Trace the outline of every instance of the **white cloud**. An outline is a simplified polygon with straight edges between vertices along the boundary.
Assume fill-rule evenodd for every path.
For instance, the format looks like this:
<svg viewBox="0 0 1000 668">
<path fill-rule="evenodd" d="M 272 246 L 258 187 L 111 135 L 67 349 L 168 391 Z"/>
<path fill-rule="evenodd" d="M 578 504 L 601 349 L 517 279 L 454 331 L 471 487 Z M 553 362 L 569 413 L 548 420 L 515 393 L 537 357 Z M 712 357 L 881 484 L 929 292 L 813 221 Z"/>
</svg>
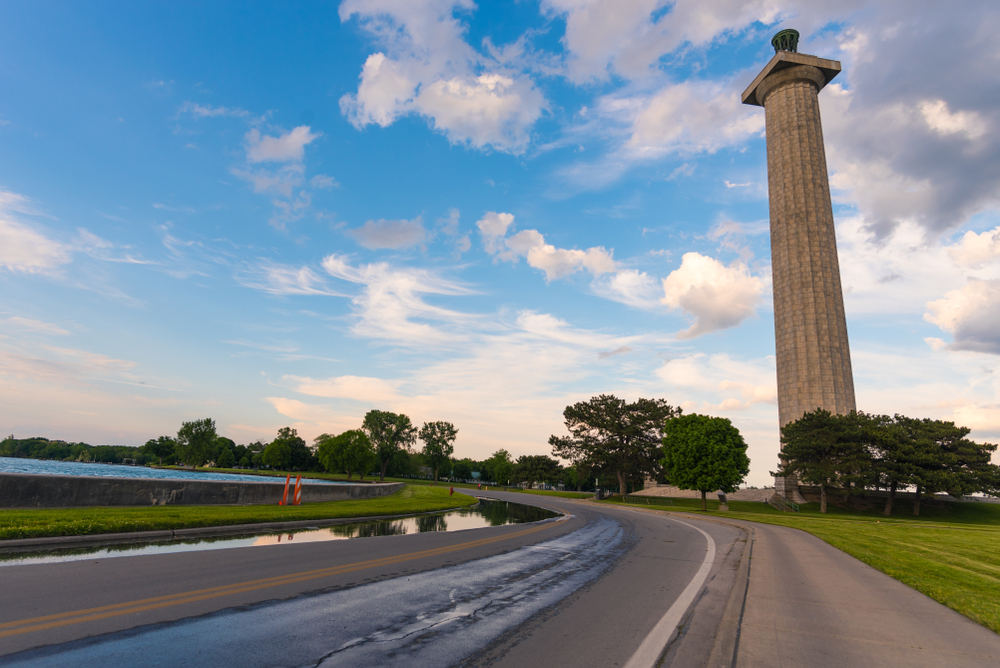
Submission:
<svg viewBox="0 0 1000 668">
<path fill-rule="evenodd" d="M 508 229 L 514 222 L 514 214 L 489 211 L 476 224 L 483 239 L 484 248 L 490 255 L 496 255 L 504 250 L 504 239 Z"/>
<path fill-rule="evenodd" d="M 72 249 L 61 243 L 48 238 L 45 234 L 14 219 L 4 210 L 30 211 L 27 198 L 12 193 L 0 191 L 0 268 L 12 272 L 34 274 L 56 274 L 60 268 L 71 261 Z"/>
<path fill-rule="evenodd" d="M 362 69 L 357 95 L 346 94 L 340 100 L 341 111 L 358 130 L 370 124 L 376 124 L 382 127 L 390 126 L 400 115 L 405 113 L 414 96 L 417 84 L 406 76 L 401 65 L 387 58 L 382 52 L 369 55 Z"/>
<path fill-rule="evenodd" d="M 664 296 L 662 302 L 674 309 L 681 309 L 694 317 L 695 321 L 689 329 L 679 333 L 677 338 L 691 338 L 722 329 L 734 327 L 754 314 L 761 301 L 765 284 L 763 280 L 750 274 L 746 265 L 741 262 L 726 266 L 717 260 L 690 251 L 683 256 L 681 266 L 663 280 Z"/>
<path fill-rule="evenodd" d="M 733 38 L 748 33 L 759 39 L 759 28 L 789 18 L 807 41 L 816 30 L 828 27 L 831 22 L 844 20 L 857 10 L 869 4 L 869 0 L 843 0 L 837 3 L 817 3 L 812 0 L 642 0 L 627 2 L 619 0 L 543 0 L 543 8 L 552 14 L 564 17 L 567 27 L 561 43 L 569 54 L 566 65 L 569 80 L 580 83 L 595 79 L 608 79 L 613 75 L 630 79 L 640 79 L 656 72 L 664 56 L 704 48 L 714 42 Z M 782 24 L 771 28 L 769 33 L 786 26 Z"/>
<path fill-rule="evenodd" d="M 666 361 L 657 371 L 657 376 L 669 384 L 678 388 L 696 391 L 694 395 L 701 402 L 711 399 L 720 402 L 715 405 L 704 403 L 696 407 L 702 410 L 708 409 L 729 410 L 750 408 L 758 403 L 777 405 L 777 391 L 774 358 L 770 357 L 755 361 L 738 360 L 725 353 L 710 355 L 702 353 L 692 353 Z"/>
<path fill-rule="evenodd" d="M 489 57 L 479 54 L 464 41 L 465 28 L 456 15 L 456 11 L 472 11 L 476 6 L 469 0 L 414 0 L 404 3 L 381 0 L 345 0 L 338 10 L 342 22 L 357 16 L 359 25 L 385 46 L 385 50 L 370 54 L 362 68 L 357 93 L 344 95 L 340 101 L 341 110 L 353 125 L 360 129 L 370 124 L 386 127 L 402 116 L 415 112 L 425 117 L 452 142 L 480 149 L 490 148 L 516 154 L 524 152 L 530 138 L 530 128 L 549 106 L 530 78 L 505 66 L 497 57 L 505 58 L 504 52 L 493 49 Z"/>
<path fill-rule="evenodd" d="M 529 142 L 529 130 L 548 106 L 542 94 L 530 80 L 493 73 L 472 77 L 457 77 L 446 80 L 438 80 L 422 87 L 413 104 L 414 109 L 431 119 L 435 128 L 442 131 L 453 143 L 468 143 L 477 148 L 493 147 L 508 152 L 518 154 L 525 150 Z"/>
<path fill-rule="evenodd" d="M 848 319 L 861 315 L 884 317 L 888 314 L 907 316 L 923 313 L 927 302 L 949 290 L 957 290 L 964 286 L 971 270 L 977 278 L 988 279 L 1000 278 L 1000 263 L 989 263 L 982 254 L 990 248 L 990 233 L 963 237 L 956 245 L 946 245 L 935 239 L 928 240 L 925 229 L 914 221 L 901 223 L 881 238 L 876 237 L 869 222 L 861 216 L 850 216 L 837 219 L 838 250 L 846 310 Z"/>
<path fill-rule="evenodd" d="M 236 276 L 237 280 L 244 286 L 261 290 L 273 295 L 307 295 L 348 296 L 343 293 L 332 290 L 321 277 L 308 267 L 293 267 L 265 262 L 245 269 Z"/>
<path fill-rule="evenodd" d="M 329 189 L 337 187 L 340 185 L 333 177 L 322 174 L 314 175 L 310 180 L 310 185 L 315 188 L 324 189 Z"/>
<path fill-rule="evenodd" d="M 423 300 L 423 295 L 461 296 L 474 294 L 468 287 L 425 269 L 392 267 L 387 262 L 353 266 L 345 256 L 333 254 L 323 259 L 323 267 L 331 276 L 347 282 L 363 286 L 362 292 L 352 298 L 357 321 L 352 330 L 356 335 L 387 340 L 405 346 L 460 344 L 467 336 L 455 329 L 456 325 L 471 323 L 479 318 L 430 304 Z"/>
<path fill-rule="evenodd" d="M 985 134 L 987 126 L 983 118 L 976 113 L 963 111 L 951 112 L 946 101 L 939 99 L 921 101 L 919 108 L 925 120 L 930 127 L 941 135 L 962 134 L 966 139 L 975 140 Z"/>
<path fill-rule="evenodd" d="M 932 236 L 966 223 L 973 215 L 1000 205 L 1000 110 L 987 92 L 1000 87 L 1000 72 L 984 65 L 997 57 L 996 43 L 980 38 L 953 40 L 954 35 L 985 35 L 1000 29 L 1000 18 L 991 2 L 970 0 L 960 12 L 942 12 L 935 3 L 873 2 L 864 19 L 837 33 L 830 47 L 843 49 L 844 85 L 831 85 L 820 96 L 829 164 L 841 199 L 856 205 L 880 238 L 906 221 L 915 223 Z M 930 45 L 949 44 L 947 57 Z M 890 71 L 877 66 L 885 61 L 899 64 Z"/>
<path fill-rule="evenodd" d="M 409 248 L 424 242 L 427 238 L 427 232 L 423 225 L 422 216 L 411 219 L 387 220 L 383 219 L 367 221 L 364 225 L 345 232 L 353 238 L 362 246 L 369 249 L 400 249 Z"/>
<path fill-rule="evenodd" d="M 54 324 L 34 319 L 17 316 L 13 316 L 5 319 L 6 323 L 11 326 L 30 331 L 43 334 L 53 334 L 61 336 L 66 336 L 71 334 L 69 331 Z"/>
<path fill-rule="evenodd" d="M 519 257 L 525 257 L 530 267 L 544 271 L 547 281 L 558 279 L 582 270 L 588 271 L 596 277 L 615 271 L 617 267 L 611 253 L 603 247 L 593 247 L 586 250 L 568 249 L 561 249 L 545 243 L 544 236 L 536 230 L 524 230 L 508 237 L 504 236 L 514 221 L 513 214 L 489 212 L 477 224 L 483 238 L 484 248 L 498 259 L 517 263 Z"/>
<path fill-rule="evenodd" d="M 655 310 L 661 308 L 660 301 L 661 287 L 655 279 L 645 272 L 633 269 L 624 269 L 593 282 L 592 289 L 600 296 L 638 308 L 646 310 Z"/>
<path fill-rule="evenodd" d="M 370 404 L 399 401 L 400 396 L 397 390 L 398 383 L 393 383 L 378 378 L 354 376 L 342 376 L 323 379 L 316 379 L 294 376 L 285 376 L 282 380 L 293 385 L 298 393 L 321 397 L 345 399 Z"/>
<path fill-rule="evenodd" d="M 985 280 L 970 278 L 966 285 L 959 290 L 948 291 L 944 298 L 927 303 L 928 312 L 924 316 L 925 320 L 937 325 L 952 335 L 954 341 L 948 348 L 954 350 L 964 350 L 1000 354 L 1000 280 Z"/>
<path fill-rule="evenodd" d="M 627 110 L 638 109 L 631 124 L 630 135 L 623 148 L 632 158 L 643 159 L 657 158 L 670 153 L 682 154 L 717 151 L 721 148 L 740 144 L 764 130 L 764 118 L 762 113 L 753 113 L 740 102 L 739 94 L 731 82 L 686 81 L 681 83 L 666 86 L 650 97 L 627 100 L 620 108 Z"/>
<path fill-rule="evenodd" d="M 278 231 L 287 231 L 289 224 L 301 219 L 312 205 L 312 194 L 307 190 L 301 189 L 305 181 L 305 147 L 323 134 L 312 132 L 310 126 L 303 125 L 286 132 L 280 132 L 276 135 L 263 134 L 256 126 L 244 134 L 245 164 L 229 169 L 232 174 L 250 183 L 255 193 L 273 195 L 272 204 L 274 208 L 268 222 Z M 324 175 L 316 175 L 308 182 L 312 187 L 327 188 L 339 185 L 331 177 Z M 272 166 L 261 163 L 278 163 Z"/>
<path fill-rule="evenodd" d="M 253 128 L 247 132 L 244 138 L 247 159 L 250 163 L 271 162 L 301 162 L 304 158 L 304 147 L 322 135 L 322 133 L 312 133 L 310 126 L 299 126 L 288 132 L 276 136 L 262 135 L 257 128 Z"/>
<path fill-rule="evenodd" d="M 978 234 L 972 231 L 966 232 L 958 243 L 949 248 L 948 252 L 952 259 L 959 265 L 967 267 L 976 267 L 991 261 L 1000 259 L 1000 227 L 989 231 Z"/>
</svg>

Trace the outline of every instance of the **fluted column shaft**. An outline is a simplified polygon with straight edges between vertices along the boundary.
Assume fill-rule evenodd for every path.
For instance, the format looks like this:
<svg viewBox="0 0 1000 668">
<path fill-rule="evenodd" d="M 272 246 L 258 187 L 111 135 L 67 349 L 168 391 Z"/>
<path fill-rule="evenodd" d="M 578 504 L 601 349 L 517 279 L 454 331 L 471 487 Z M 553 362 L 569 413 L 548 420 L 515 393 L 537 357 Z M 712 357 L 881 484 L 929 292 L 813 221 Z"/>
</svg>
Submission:
<svg viewBox="0 0 1000 668">
<path fill-rule="evenodd" d="M 819 68 L 799 64 L 767 76 L 757 88 L 757 99 L 765 106 L 771 244 L 779 417 L 781 427 L 820 407 L 840 415 L 856 409 L 854 386 L 818 97 L 825 80 Z"/>
</svg>

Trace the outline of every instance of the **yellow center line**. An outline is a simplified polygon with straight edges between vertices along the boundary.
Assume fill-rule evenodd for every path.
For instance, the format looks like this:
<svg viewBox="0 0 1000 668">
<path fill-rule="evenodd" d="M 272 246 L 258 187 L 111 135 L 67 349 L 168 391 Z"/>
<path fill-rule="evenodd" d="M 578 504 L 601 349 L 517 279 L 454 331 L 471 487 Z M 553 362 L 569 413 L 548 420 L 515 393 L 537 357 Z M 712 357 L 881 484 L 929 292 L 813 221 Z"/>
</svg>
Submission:
<svg viewBox="0 0 1000 668">
<path fill-rule="evenodd" d="M 465 543 L 337 566 L 324 568 L 162 596 L 9 622 L 0 624 L 0 638 L 152 610 L 295 583 L 414 560 L 464 550 L 531 534 L 554 525 L 556 523 L 548 523 L 505 535 L 471 541 Z M 565 521 L 569 516 L 564 516 L 555 522 Z"/>
</svg>

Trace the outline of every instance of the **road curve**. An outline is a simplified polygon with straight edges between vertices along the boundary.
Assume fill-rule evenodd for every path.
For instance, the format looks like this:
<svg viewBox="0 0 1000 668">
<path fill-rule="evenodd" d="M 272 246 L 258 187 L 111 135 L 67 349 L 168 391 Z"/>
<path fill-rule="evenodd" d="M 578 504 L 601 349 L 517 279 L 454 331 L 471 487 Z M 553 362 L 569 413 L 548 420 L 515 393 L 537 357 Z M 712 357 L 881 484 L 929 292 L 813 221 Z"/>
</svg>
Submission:
<svg viewBox="0 0 1000 668">
<path fill-rule="evenodd" d="M 0 664 L 21 666 L 156 665 L 225 666 L 381 665 L 418 666 L 469 665 L 518 666 L 530 663 L 651 666 L 672 637 L 667 656 L 677 665 L 705 665 L 728 597 L 742 543 L 740 530 L 728 526 L 555 498 L 491 492 L 488 496 L 545 506 L 568 514 L 561 520 L 464 531 L 90 560 L 0 568 Z"/>
</svg>

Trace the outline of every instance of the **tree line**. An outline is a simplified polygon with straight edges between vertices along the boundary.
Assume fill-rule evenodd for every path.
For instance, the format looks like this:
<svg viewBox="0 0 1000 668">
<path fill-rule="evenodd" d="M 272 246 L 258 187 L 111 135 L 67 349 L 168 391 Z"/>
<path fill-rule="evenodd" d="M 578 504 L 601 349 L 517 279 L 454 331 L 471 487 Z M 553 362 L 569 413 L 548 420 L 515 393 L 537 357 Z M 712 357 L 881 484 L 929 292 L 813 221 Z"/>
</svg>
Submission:
<svg viewBox="0 0 1000 668">
<path fill-rule="evenodd" d="M 1000 495 L 1000 467 L 991 463 L 991 456 L 998 445 L 976 443 L 966 438 L 971 430 L 948 421 L 872 414 L 859 411 L 840 416 L 818 408 L 781 429 L 782 442 L 781 465 L 772 475 L 782 476 L 796 474 L 802 482 L 820 487 L 821 512 L 826 512 L 828 492 L 833 489 L 851 495 L 863 494 L 869 490 L 888 490 L 883 515 L 890 516 L 897 490 L 915 488 L 913 515 L 919 515 L 922 496 L 944 491 L 956 498 L 977 492 Z"/>
<path fill-rule="evenodd" d="M 593 476 L 611 475 L 616 479 L 621 495 L 641 488 L 647 478 L 668 482 L 681 488 L 700 491 L 703 510 L 707 507 L 705 494 L 719 490 L 729 493 L 736 490 L 749 471 L 749 459 L 746 454 L 747 445 L 737 429 L 728 419 L 697 414 L 684 415 L 680 408 L 669 405 L 666 400 L 640 398 L 631 404 L 613 395 L 602 394 L 566 407 L 563 414 L 568 436 L 551 436 L 549 440 L 554 455 L 571 461 L 581 474 Z"/>
</svg>

